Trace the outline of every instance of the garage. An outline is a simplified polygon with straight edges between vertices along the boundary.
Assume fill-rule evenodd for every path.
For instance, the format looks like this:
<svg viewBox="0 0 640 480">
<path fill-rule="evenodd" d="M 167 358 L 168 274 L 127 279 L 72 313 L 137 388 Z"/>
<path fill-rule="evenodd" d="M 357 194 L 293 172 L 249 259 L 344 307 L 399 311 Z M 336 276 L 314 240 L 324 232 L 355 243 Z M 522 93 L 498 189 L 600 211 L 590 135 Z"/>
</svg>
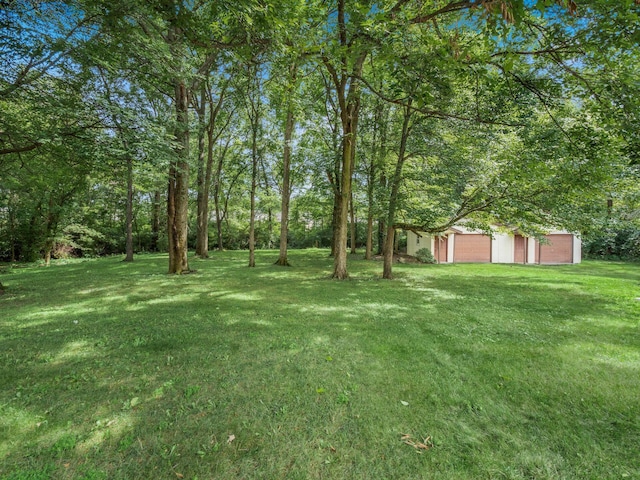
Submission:
<svg viewBox="0 0 640 480">
<path fill-rule="evenodd" d="M 545 237 L 549 243 L 546 244 L 538 243 L 537 260 L 536 258 L 537 263 L 544 264 L 550 264 L 573 263 L 573 235 L 569 234 L 554 234 L 545 236 Z"/>
<path fill-rule="evenodd" d="M 454 241 L 454 262 L 466 262 L 489 263 L 491 262 L 491 237 L 480 234 L 456 234 Z"/>
<path fill-rule="evenodd" d="M 581 262 L 581 241 L 579 236 L 562 230 L 547 230 L 546 241 L 543 245 L 534 237 L 526 236 L 516 230 L 494 229 L 492 236 L 488 236 L 476 230 L 467 229 L 463 226 L 455 226 L 439 235 L 421 232 L 420 235 L 411 231 L 407 232 L 407 254 L 415 256 L 419 249 L 428 248 L 438 263 L 458 262 L 471 263 L 568 264 Z"/>
</svg>

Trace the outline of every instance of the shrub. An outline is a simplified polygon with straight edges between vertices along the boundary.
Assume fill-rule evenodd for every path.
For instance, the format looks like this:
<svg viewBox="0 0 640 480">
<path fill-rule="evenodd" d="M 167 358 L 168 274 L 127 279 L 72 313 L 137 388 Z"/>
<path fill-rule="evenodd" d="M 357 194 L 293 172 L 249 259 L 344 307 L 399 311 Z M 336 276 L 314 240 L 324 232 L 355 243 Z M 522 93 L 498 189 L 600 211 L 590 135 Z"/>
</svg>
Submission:
<svg viewBox="0 0 640 480">
<path fill-rule="evenodd" d="M 104 234 L 94 229 L 81 224 L 73 223 L 65 227 L 62 233 L 56 240 L 53 254 L 55 258 L 84 257 L 95 257 L 106 252 L 109 241 Z"/>
<path fill-rule="evenodd" d="M 437 263 L 437 261 L 428 248 L 422 248 L 417 251 L 415 255 L 418 260 L 422 263 L 433 264 Z"/>
<path fill-rule="evenodd" d="M 640 259 L 640 229 L 632 225 L 625 225 L 621 226 L 616 226 L 599 231 L 588 236 L 584 240 L 583 247 L 583 251 L 586 258 L 636 260 Z"/>
</svg>

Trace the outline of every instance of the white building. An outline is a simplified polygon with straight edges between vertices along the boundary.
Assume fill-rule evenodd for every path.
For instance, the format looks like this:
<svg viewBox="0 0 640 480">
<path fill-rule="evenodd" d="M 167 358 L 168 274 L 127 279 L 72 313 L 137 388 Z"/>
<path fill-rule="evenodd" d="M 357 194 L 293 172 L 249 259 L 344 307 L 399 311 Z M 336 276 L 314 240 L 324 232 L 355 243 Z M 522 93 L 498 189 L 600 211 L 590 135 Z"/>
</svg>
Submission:
<svg viewBox="0 0 640 480">
<path fill-rule="evenodd" d="M 468 229 L 463 226 L 456 226 L 437 236 L 432 234 L 407 232 L 407 254 L 414 255 L 422 248 L 428 248 L 439 263 L 457 263 L 461 262 L 494 263 L 551 264 L 568 264 L 581 262 L 581 241 L 578 236 L 565 231 L 555 230 L 549 232 L 545 237 L 547 241 L 542 243 L 534 238 L 523 236 L 516 231 L 508 233 L 496 230 L 489 236 L 477 231 Z"/>
</svg>

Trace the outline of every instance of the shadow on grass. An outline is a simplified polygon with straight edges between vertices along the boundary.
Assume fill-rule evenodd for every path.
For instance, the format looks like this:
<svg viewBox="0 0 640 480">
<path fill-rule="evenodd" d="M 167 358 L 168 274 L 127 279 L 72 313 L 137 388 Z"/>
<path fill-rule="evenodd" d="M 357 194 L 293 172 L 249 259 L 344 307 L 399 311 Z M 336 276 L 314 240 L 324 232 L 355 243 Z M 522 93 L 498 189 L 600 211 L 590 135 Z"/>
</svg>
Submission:
<svg viewBox="0 0 640 480">
<path fill-rule="evenodd" d="M 354 262 L 351 281 L 329 281 L 330 259 L 317 255 L 293 257 L 294 267 L 285 269 L 267 264 L 273 253 L 258 256 L 264 263 L 252 270 L 244 266 L 246 252 L 191 263 L 198 273 L 181 277 L 165 276 L 163 256 L 128 264 L 108 261 L 93 268 L 80 264 L 36 272 L 0 301 L 7 316 L 0 324 L 0 347 L 4 390 L 0 393 L 6 436 L 0 439 L 1 454 L 20 466 L 26 450 L 40 467 L 52 461 L 60 471 L 81 472 L 82 462 L 120 471 L 120 477 L 174 478 L 173 466 L 188 463 L 201 475 L 215 467 L 205 462 L 232 432 L 258 432 L 236 450 L 220 450 L 215 466 L 228 462 L 228 471 L 249 479 L 251 462 L 279 456 L 269 448 L 283 429 L 301 445 L 314 445 L 303 453 L 321 470 L 328 449 L 322 446 L 322 435 L 347 433 L 342 443 L 364 449 L 378 444 L 379 428 L 388 431 L 418 424 L 435 430 L 453 446 L 440 448 L 432 461 L 448 453 L 450 462 L 476 468 L 477 457 L 498 455 L 512 443 L 520 451 L 561 452 L 568 462 L 587 452 L 586 447 L 567 446 L 552 428 L 560 424 L 570 436 L 599 438 L 626 448 L 632 445 L 635 409 L 614 404 L 613 395 L 630 401 L 637 376 L 638 323 L 631 318 L 611 319 L 618 301 L 585 287 L 577 269 L 575 280 L 553 278 L 540 269 L 434 268 L 430 271 L 399 267 L 397 282 L 379 280 L 379 264 Z M 415 460 L 395 451 L 397 459 L 369 459 L 369 464 L 419 467 Z M 606 379 L 615 379 L 620 387 L 607 389 Z M 401 407 L 405 399 L 417 413 Z M 284 464 L 274 478 L 287 472 Z"/>
<path fill-rule="evenodd" d="M 633 264 L 626 262 L 585 261 L 581 264 L 564 267 L 566 272 L 573 275 L 590 276 L 612 279 L 618 279 L 635 281 L 640 285 L 640 264 L 635 264 L 635 272 L 628 267 Z"/>
</svg>

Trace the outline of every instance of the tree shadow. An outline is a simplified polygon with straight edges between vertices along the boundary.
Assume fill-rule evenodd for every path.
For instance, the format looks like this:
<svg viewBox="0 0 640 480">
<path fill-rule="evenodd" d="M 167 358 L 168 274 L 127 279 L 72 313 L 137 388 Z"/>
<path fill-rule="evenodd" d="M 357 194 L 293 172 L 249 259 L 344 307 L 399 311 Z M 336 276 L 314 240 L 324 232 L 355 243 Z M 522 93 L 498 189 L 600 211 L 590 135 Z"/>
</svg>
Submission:
<svg viewBox="0 0 640 480">
<path fill-rule="evenodd" d="M 242 252 L 225 261 L 201 262 L 196 276 L 172 277 L 157 272 L 156 258 L 138 265 L 109 264 L 92 269 L 83 264 L 39 271 L 0 301 L 13 320 L 0 323 L 0 358 L 3 389 L 0 404 L 9 405 L 5 417 L 15 419 L 0 442 L 12 461 L 30 447 L 33 457 L 61 463 L 66 458 L 111 458 L 114 463 L 170 454 L 172 439 L 185 423 L 194 436 L 200 433 L 199 415 L 229 418 L 241 425 L 242 408 L 255 408 L 256 386 L 261 384 L 265 397 L 273 396 L 268 383 L 287 382 L 313 393 L 315 405 L 322 404 L 317 388 L 350 376 L 371 390 L 363 395 L 387 395 L 396 390 L 429 413 L 459 417 L 478 439 L 495 426 L 507 422 L 499 414 L 516 411 L 519 422 L 534 417 L 529 431 L 543 437 L 551 422 L 565 422 L 571 435 L 593 434 L 628 446 L 630 434 L 611 431 L 611 420 L 629 426 L 637 406 L 623 412 L 610 398 L 637 385 L 639 335 L 636 318 L 621 310 L 619 302 L 582 285 L 580 269 L 567 271 L 572 281 L 548 279 L 534 267 L 474 271 L 471 276 L 460 276 L 455 266 L 435 266 L 430 277 L 408 265 L 397 269 L 398 281 L 381 281 L 377 265 L 355 264 L 350 282 L 329 281 L 330 259 L 301 257 L 297 266 L 285 270 L 270 264 L 272 254 L 258 257 L 265 263 L 249 270 Z M 619 379 L 621 391 L 598 392 L 596 387 L 611 377 Z M 66 434 L 75 435 L 77 452 L 61 451 Z M 263 383 L 247 380 L 255 369 L 267 377 Z M 565 413 L 569 405 L 577 416 L 565 420 L 555 410 Z M 143 434 L 144 452 L 129 442 Z M 272 400 L 280 406 L 272 415 L 282 415 L 283 399 Z M 194 386 L 208 395 L 193 396 Z M 464 387 L 473 384 L 474 398 Z M 588 428 L 577 425 L 579 416 Z"/>
</svg>

